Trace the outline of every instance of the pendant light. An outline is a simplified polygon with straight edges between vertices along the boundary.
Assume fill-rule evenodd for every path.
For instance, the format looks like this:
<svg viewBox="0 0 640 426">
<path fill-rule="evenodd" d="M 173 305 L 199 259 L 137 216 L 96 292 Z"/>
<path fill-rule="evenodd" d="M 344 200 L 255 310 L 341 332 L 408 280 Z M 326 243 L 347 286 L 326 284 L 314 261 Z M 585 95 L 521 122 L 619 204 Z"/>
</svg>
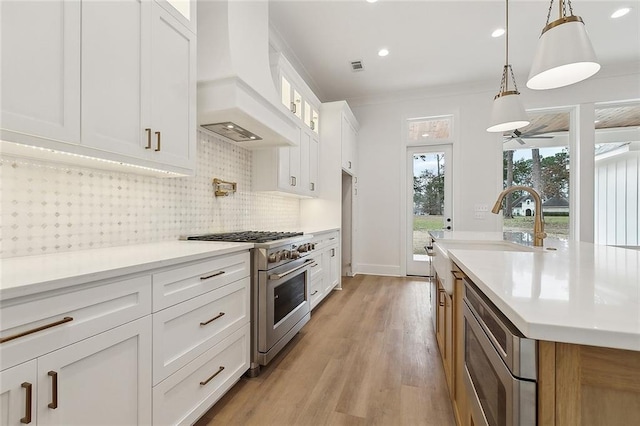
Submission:
<svg viewBox="0 0 640 426">
<path fill-rule="evenodd" d="M 508 131 L 523 127 L 531 123 L 528 119 L 525 111 L 520 101 L 519 95 L 513 71 L 508 59 L 508 47 L 509 25 L 508 0 L 506 0 L 505 59 L 499 92 L 494 98 L 494 100 L 491 117 L 491 126 L 486 130 L 489 132 L 501 132 Z M 513 84 L 513 91 L 509 87 L 509 79 Z"/>
<path fill-rule="evenodd" d="M 530 89 L 541 90 L 557 88 L 573 84 L 586 79 L 598 72 L 601 66 L 598 62 L 581 17 L 573 15 L 571 0 L 559 0 L 559 18 L 551 23 L 549 21 L 553 5 L 553 0 L 551 0 L 546 24 L 539 39 L 537 48 L 527 85 Z M 567 4 L 569 11 L 569 16 L 567 16 Z"/>
</svg>

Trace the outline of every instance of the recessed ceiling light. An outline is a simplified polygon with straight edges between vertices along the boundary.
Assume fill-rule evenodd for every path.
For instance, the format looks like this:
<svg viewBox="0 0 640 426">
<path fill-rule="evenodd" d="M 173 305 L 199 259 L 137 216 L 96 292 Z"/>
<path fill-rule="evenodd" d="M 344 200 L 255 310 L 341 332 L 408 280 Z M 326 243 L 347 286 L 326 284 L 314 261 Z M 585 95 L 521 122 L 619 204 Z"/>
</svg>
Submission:
<svg viewBox="0 0 640 426">
<path fill-rule="evenodd" d="M 423 133 L 421 136 L 425 138 L 429 137 L 429 134 L 427 133 Z"/>
<path fill-rule="evenodd" d="M 365 0 L 369 3 L 374 3 L 378 1 L 379 0 Z"/>
<path fill-rule="evenodd" d="M 501 28 L 497 28 L 499 29 L 494 30 L 491 35 L 494 39 L 495 38 L 499 37 L 505 34 L 505 29 Z"/>
<path fill-rule="evenodd" d="M 631 11 L 631 9 L 627 7 L 623 8 L 621 8 L 612 13 L 611 18 L 619 18 L 626 15 L 627 14 Z"/>
<path fill-rule="evenodd" d="M 234 127 L 234 125 L 230 124 L 229 123 L 226 127 L 230 129 L 233 129 Z"/>
<path fill-rule="evenodd" d="M 600 120 L 594 120 L 594 124 L 596 124 L 600 122 Z"/>
<path fill-rule="evenodd" d="M 379 56 L 384 57 L 388 55 L 389 53 L 388 49 L 384 48 L 382 49 L 380 49 L 378 53 Z"/>
</svg>

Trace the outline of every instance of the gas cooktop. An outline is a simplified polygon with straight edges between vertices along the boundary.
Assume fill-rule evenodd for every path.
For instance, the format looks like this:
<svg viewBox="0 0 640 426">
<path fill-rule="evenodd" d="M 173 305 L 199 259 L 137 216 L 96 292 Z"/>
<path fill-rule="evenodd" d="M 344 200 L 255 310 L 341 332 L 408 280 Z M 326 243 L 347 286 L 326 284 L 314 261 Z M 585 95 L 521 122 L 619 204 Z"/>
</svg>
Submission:
<svg viewBox="0 0 640 426">
<path fill-rule="evenodd" d="M 304 235 L 303 232 L 280 232 L 258 231 L 241 231 L 239 232 L 220 233 L 214 234 L 208 234 L 189 236 L 185 237 L 186 240 L 205 241 L 215 241 L 238 242 L 263 243 Z"/>
</svg>

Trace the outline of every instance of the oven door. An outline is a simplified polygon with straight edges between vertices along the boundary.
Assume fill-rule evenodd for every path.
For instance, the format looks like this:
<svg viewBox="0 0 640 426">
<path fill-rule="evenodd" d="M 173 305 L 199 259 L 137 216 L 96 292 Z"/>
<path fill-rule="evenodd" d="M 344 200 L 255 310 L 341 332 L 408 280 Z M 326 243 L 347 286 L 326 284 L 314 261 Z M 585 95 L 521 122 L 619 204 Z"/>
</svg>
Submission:
<svg viewBox="0 0 640 426">
<path fill-rule="evenodd" d="M 534 381 L 518 379 L 511 374 L 495 348 L 468 306 L 464 302 L 464 379 L 468 392 L 470 406 L 475 425 L 492 426 L 535 426 L 537 405 L 536 385 Z"/>
<path fill-rule="evenodd" d="M 266 353 L 300 321 L 310 312 L 309 281 L 309 270 L 314 260 L 302 258 L 268 271 L 259 271 L 258 300 L 259 305 L 258 320 L 258 351 Z"/>
</svg>

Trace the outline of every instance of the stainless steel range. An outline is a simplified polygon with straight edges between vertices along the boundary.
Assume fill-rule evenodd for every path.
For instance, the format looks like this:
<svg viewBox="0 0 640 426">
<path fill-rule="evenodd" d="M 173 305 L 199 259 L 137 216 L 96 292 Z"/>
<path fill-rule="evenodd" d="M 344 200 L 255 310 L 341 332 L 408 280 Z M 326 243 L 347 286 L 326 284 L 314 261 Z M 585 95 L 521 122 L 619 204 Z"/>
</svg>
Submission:
<svg viewBox="0 0 640 426">
<path fill-rule="evenodd" d="M 300 233 L 249 231 L 218 234 L 209 234 L 184 237 L 183 239 L 205 241 L 254 242 L 252 257 L 252 315 L 251 319 L 252 329 L 252 356 L 250 369 L 247 374 L 251 377 L 259 375 L 260 365 L 267 365 L 275 356 L 300 330 L 310 320 L 310 305 L 309 284 L 310 268 L 315 264 L 313 259 L 307 257 L 315 248 L 315 244 L 311 243 L 313 235 Z"/>
</svg>

